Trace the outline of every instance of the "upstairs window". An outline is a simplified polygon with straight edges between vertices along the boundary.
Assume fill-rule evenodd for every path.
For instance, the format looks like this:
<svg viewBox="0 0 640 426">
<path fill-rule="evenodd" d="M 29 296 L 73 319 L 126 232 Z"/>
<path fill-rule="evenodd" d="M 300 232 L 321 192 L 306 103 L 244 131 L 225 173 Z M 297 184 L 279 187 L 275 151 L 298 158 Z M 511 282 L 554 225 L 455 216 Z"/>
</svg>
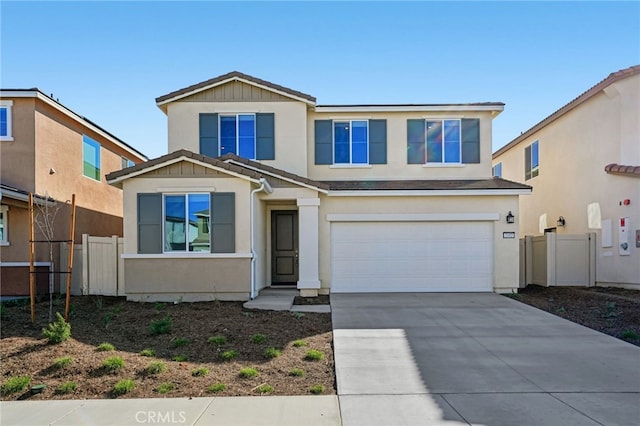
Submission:
<svg viewBox="0 0 640 426">
<path fill-rule="evenodd" d="M 121 157 L 121 168 L 123 169 L 134 166 L 135 164 L 134 162 L 130 160 L 125 157 Z"/>
<path fill-rule="evenodd" d="M 479 119 L 408 119 L 407 124 L 407 158 L 408 164 L 446 164 L 479 163 Z"/>
<path fill-rule="evenodd" d="M 0 140 L 9 141 L 13 141 L 12 126 L 12 109 L 13 103 L 12 101 L 2 100 L 0 103 Z"/>
<path fill-rule="evenodd" d="M 498 163 L 494 166 L 493 167 L 493 176 L 496 177 L 502 177 L 502 162 Z"/>
<path fill-rule="evenodd" d="M 334 164 L 369 164 L 368 153 L 368 121 L 364 120 L 352 120 L 350 121 L 334 121 L 333 125 L 334 133 Z"/>
<path fill-rule="evenodd" d="M 99 181 L 101 180 L 100 165 L 100 144 L 84 134 L 83 139 L 83 175 Z"/>
<path fill-rule="evenodd" d="M 9 245 L 8 236 L 8 206 L 2 205 L 0 208 L 0 245 Z"/>
<path fill-rule="evenodd" d="M 164 252 L 210 252 L 210 195 L 206 194 L 187 194 L 175 195 L 164 195 Z"/>
<path fill-rule="evenodd" d="M 252 160 L 275 160 L 274 113 L 233 114 L 202 113 L 199 117 L 200 154 L 212 157 L 216 157 L 231 153 Z"/>
<path fill-rule="evenodd" d="M 529 180 L 539 175 L 539 144 L 537 140 L 525 148 L 525 180 Z"/>
<path fill-rule="evenodd" d="M 219 155 L 224 155 L 229 153 L 233 153 L 248 159 L 255 159 L 256 143 L 256 136 L 255 115 L 243 114 L 236 115 L 220 115 L 220 150 Z"/>
</svg>

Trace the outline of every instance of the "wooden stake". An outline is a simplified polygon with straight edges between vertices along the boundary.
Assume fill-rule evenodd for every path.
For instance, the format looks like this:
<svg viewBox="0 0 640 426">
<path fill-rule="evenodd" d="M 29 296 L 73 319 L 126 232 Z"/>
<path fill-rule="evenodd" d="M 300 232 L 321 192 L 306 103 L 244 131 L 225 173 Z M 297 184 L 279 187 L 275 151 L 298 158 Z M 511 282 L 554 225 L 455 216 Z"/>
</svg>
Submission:
<svg viewBox="0 0 640 426">
<path fill-rule="evenodd" d="M 71 220 L 69 234 L 69 246 L 67 275 L 66 288 L 65 320 L 69 323 L 70 296 L 72 277 L 73 260 L 74 250 L 74 239 L 75 223 L 76 213 L 75 194 L 72 194 L 71 216 Z"/>
<path fill-rule="evenodd" d="M 30 253 L 29 276 L 30 301 L 31 309 L 31 320 L 33 324 L 35 321 L 35 270 L 34 266 L 35 250 L 34 221 L 34 217 L 33 194 L 29 192 L 29 249 Z"/>
</svg>

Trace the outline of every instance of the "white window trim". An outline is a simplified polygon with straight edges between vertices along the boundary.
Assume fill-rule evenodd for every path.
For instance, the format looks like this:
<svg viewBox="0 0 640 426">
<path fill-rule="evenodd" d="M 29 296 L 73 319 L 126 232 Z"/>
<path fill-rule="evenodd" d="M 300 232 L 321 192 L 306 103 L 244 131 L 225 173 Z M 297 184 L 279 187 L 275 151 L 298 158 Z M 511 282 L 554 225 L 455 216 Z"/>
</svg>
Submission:
<svg viewBox="0 0 640 426">
<path fill-rule="evenodd" d="M 525 181 L 528 181 L 535 178 L 535 177 L 539 176 L 540 160 L 540 155 L 539 140 L 537 139 L 532 142 L 527 146 L 525 148 L 525 153 L 528 148 L 530 151 L 530 159 L 529 168 L 530 176 L 528 179 L 526 175 L 527 171 L 526 169 L 527 165 L 525 163 Z M 537 148 L 538 154 L 538 164 L 534 169 L 533 162 L 533 150 L 534 144 Z M 534 172 L 536 173 L 534 177 Z"/>
<path fill-rule="evenodd" d="M 370 166 L 370 160 L 369 156 L 370 152 L 370 133 L 369 135 L 370 128 L 369 123 L 369 119 L 332 119 L 332 140 L 333 162 L 332 166 L 336 166 L 337 168 L 344 167 L 365 167 Z M 357 122 L 359 121 L 363 121 L 367 123 L 367 141 L 366 139 L 367 154 L 366 155 L 367 159 L 366 163 L 353 163 L 353 147 L 352 134 L 353 122 Z M 349 122 L 349 163 L 337 163 L 335 157 L 335 122 Z"/>
<path fill-rule="evenodd" d="M 424 120 L 425 142 L 425 161 L 424 166 L 429 167 L 464 167 L 464 163 L 462 163 L 462 129 L 461 118 L 439 117 L 434 118 L 426 117 Z M 442 126 L 441 128 L 442 138 L 442 162 L 429 162 L 427 156 L 428 151 L 427 148 L 428 141 L 426 136 L 427 134 L 427 121 L 440 121 Z M 458 154 L 459 160 L 458 162 L 445 162 L 445 151 L 444 128 L 444 121 L 458 121 L 459 125 L 459 135 L 458 146 L 459 150 Z"/>
<path fill-rule="evenodd" d="M 1 240 L 0 241 L 0 246 L 10 246 L 9 235 L 8 216 L 9 206 L 3 205 L 1 206 L 0 207 L 0 213 L 2 213 L 3 219 L 3 235 Z"/>
<path fill-rule="evenodd" d="M 195 251 L 188 251 L 188 228 L 185 228 L 185 250 L 166 250 L 165 238 L 166 238 L 165 228 L 166 218 L 166 196 L 179 196 L 181 195 L 185 197 L 185 204 L 186 208 L 185 215 L 186 220 L 188 223 L 189 211 L 188 195 L 206 195 L 210 197 L 210 193 L 202 192 L 184 192 L 180 193 L 162 193 L 162 247 L 163 251 L 162 255 L 168 255 L 172 256 L 179 255 L 176 257 L 187 256 L 198 256 L 210 254 L 211 246 L 211 229 L 209 233 L 209 252 Z M 210 212 L 209 227 L 211 228 L 211 199 L 209 197 L 209 208 Z"/>
<path fill-rule="evenodd" d="M 6 108 L 7 112 L 7 136 L 0 136 L 0 141 L 14 141 L 13 134 L 12 117 L 12 113 L 13 101 L 9 100 L 0 100 L 0 107 Z"/>
<path fill-rule="evenodd" d="M 221 127 L 222 117 L 230 117 L 234 116 L 236 120 L 236 124 L 235 128 L 236 132 L 235 139 L 235 155 L 240 156 L 239 125 L 239 116 L 242 115 L 253 116 L 253 131 L 254 135 L 253 148 L 254 154 L 253 158 L 247 158 L 250 160 L 256 160 L 257 154 L 257 132 L 256 113 L 219 113 L 218 118 L 218 155 L 222 157 L 221 148 L 222 144 L 221 133 Z"/>
</svg>

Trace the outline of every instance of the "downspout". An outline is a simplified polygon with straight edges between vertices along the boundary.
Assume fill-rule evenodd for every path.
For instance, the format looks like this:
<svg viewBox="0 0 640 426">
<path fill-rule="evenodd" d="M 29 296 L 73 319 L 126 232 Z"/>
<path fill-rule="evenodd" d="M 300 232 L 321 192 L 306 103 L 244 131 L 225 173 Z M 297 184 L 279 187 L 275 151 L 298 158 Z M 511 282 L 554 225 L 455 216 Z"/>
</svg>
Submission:
<svg viewBox="0 0 640 426">
<path fill-rule="evenodd" d="M 255 239 L 254 211 L 254 195 L 260 191 L 264 191 L 268 194 L 272 193 L 273 190 L 266 180 L 265 178 L 260 178 L 260 187 L 257 188 L 251 191 L 250 198 L 250 227 L 251 249 L 251 279 L 250 298 L 252 301 L 255 297 L 256 290 L 255 287 L 255 266 L 256 258 L 255 244 L 254 237 Z"/>
</svg>

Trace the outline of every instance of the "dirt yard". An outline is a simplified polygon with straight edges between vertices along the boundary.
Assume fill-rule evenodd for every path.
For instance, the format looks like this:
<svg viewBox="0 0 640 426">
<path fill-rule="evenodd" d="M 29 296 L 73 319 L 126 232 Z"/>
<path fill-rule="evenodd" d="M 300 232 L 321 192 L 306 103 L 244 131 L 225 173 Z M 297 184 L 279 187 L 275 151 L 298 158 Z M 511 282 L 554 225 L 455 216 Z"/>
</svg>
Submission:
<svg viewBox="0 0 640 426">
<path fill-rule="evenodd" d="M 50 344 L 41 331 L 48 325 L 48 301 L 36 304 L 36 325 L 31 324 L 29 303 L 3 303 L 0 348 L 0 382 L 3 386 L 2 400 L 80 399 L 127 398 L 263 395 L 286 395 L 335 394 L 335 381 L 330 314 L 244 310 L 241 303 L 229 302 L 186 303 L 175 304 L 127 302 L 120 298 L 86 296 L 71 298 L 71 339 L 58 344 Z M 25 375 L 31 378 L 26 390 L 7 392 L 9 379 Z M 132 379 L 134 388 L 123 394 L 114 391 L 114 385 L 122 379 Z M 109 357 L 120 357 L 125 364 L 113 372 L 102 365 Z M 243 367 L 256 369 L 255 377 L 244 378 L 239 375 Z M 171 330 L 163 334 L 153 334 L 152 321 L 156 321 L 156 332 L 168 323 Z M 42 392 L 32 396 L 30 387 L 42 384 L 47 386 Z M 320 360 L 308 360 L 307 353 L 311 350 L 319 351 Z M 99 351 L 98 346 L 104 342 L 113 345 L 115 350 Z M 56 301 L 55 310 L 64 312 L 64 299 Z M 70 356 L 71 361 L 59 361 Z"/>
<path fill-rule="evenodd" d="M 609 287 L 594 287 L 590 288 L 576 287 L 544 287 L 533 285 L 529 285 L 517 294 L 508 296 L 517 300 L 590 328 L 626 341 L 640 347 L 640 291 Z"/>
</svg>

